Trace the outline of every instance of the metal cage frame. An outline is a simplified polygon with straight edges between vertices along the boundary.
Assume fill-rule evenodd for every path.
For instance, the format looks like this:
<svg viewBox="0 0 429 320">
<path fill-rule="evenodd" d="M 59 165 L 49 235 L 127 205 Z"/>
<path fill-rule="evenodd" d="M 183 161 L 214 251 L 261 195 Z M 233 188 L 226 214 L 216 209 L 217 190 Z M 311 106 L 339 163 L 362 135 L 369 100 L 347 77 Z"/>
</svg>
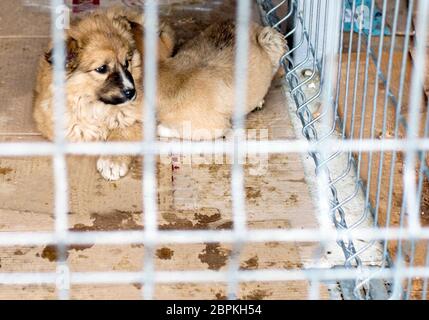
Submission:
<svg viewBox="0 0 429 320">
<path fill-rule="evenodd" d="M 410 125 L 416 126 L 416 108 L 412 108 L 411 124 L 409 125 L 405 116 L 401 114 L 401 107 L 404 99 L 403 92 L 405 76 L 407 69 L 406 60 L 412 34 L 412 18 L 413 8 L 416 4 L 414 0 L 409 1 L 406 26 L 404 37 L 400 85 L 399 92 L 395 93 L 391 88 L 392 66 L 391 60 L 386 73 L 381 67 L 381 54 L 384 47 L 387 9 L 387 1 L 383 1 L 380 43 L 376 49 L 372 49 L 375 2 L 371 0 L 369 33 L 365 33 L 361 28 L 357 33 L 354 29 L 354 21 L 360 18 L 359 6 L 364 3 L 354 0 L 341 0 L 340 18 L 335 29 L 327 29 L 328 17 L 332 19 L 333 1 L 313 0 L 307 1 L 289 0 L 282 1 L 258 0 L 264 23 L 283 32 L 290 46 L 289 51 L 283 58 L 287 88 L 295 104 L 296 112 L 302 126 L 302 134 L 308 141 L 320 146 L 337 131 L 341 132 L 340 139 L 348 139 L 345 128 L 347 112 L 352 112 L 352 120 L 355 116 L 356 104 L 356 85 L 359 74 L 355 73 L 355 88 L 348 88 L 352 75 L 350 68 L 353 37 L 357 37 L 357 60 L 366 53 L 364 96 L 368 88 L 368 68 L 370 63 L 376 64 L 376 91 L 381 81 L 386 91 L 384 110 L 386 115 L 389 101 L 394 106 L 396 119 L 394 138 L 399 139 L 399 127 L 403 126 L 410 136 L 416 135 L 417 129 L 410 129 Z M 316 167 L 316 175 L 323 171 L 328 177 L 329 188 L 330 216 L 337 230 L 352 230 L 358 228 L 370 215 L 374 221 L 374 228 L 378 227 L 378 203 L 372 204 L 369 198 L 369 188 L 359 176 L 362 152 L 354 155 L 353 151 L 346 152 L 347 164 L 339 175 L 333 175 L 330 170 L 330 163 L 345 153 L 333 151 L 329 153 L 317 151 L 310 153 Z M 369 299 L 395 297 L 410 299 L 411 277 L 404 288 L 396 283 L 395 293 L 391 289 L 392 279 L 386 279 L 381 283 L 372 282 L 371 277 L 357 278 L 354 284 L 342 287 L 347 291 L 351 287 L 349 298 Z M 341 70 L 342 54 L 348 52 L 343 49 L 346 2 L 351 6 L 352 25 L 349 36 L 348 65 L 346 79 L 341 78 L 341 71 L 337 75 L 337 79 L 326 79 L 327 55 L 326 41 L 327 33 L 334 32 L 336 27 L 340 30 L 339 35 L 333 40 L 338 42 L 337 70 Z M 345 256 L 344 267 L 360 269 L 363 265 L 360 256 L 376 242 L 372 241 L 358 249 L 352 240 L 343 242 L 340 238 L 337 242 Z M 401 214 L 400 228 L 405 228 L 406 201 L 415 202 L 419 208 L 424 179 L 429 177 L 429 171 L 425 160 L 426 154 L 425 150 L 418 150 L 419 164 L 417 194 L 415 198 L 410 200 L 404 196 Z M 345 206 L 357 196 L 359 188 L 366 196 L 359 221 L 351 224 Z M 355 192 L 339 200 L 337 184 L 351 172 L 355 173 Z M 342 119 L 339 114 L 340 81 L 346 81 L 346 90 L 353 90 L 353 106 L 347 110 L 347 102 Z M 420 48 L 420 55 L 413 73 L 413 93 L 418 97 L 410 100 L 416 105 L 421 94 L 422 85 L 418 69 L 424 62 L 424 49 Z M 397 41 L 396 34 L 398 26 L 399 8 L 400 0 L 396 0 L 390 41 L 389 60 L 393 59 L 393 48 Z M 382 240 L 383 250 L 381 269 L 391 268 L 394 264 L 387 248 L 389 240 Z M 319 90 L 309 93 L 305 87 L 313 78 L 321 76 Z M 392 200 L 393 172 L 397 154 L 395 151 L 390 169 L 389 204 Z M 311 106 L 317 101 L 322 99 L 324 103 L 324 111 L 314 117 Z M 377 200 L 380 200 L 380 188 L 384 151 L 380 150 L 381 154 L 378 176 Z M 331 124 L 331 129 L 323 133 L 316 123 L 324 121 Z M 407 155 L 407 171 L 415 164 L 410 151 Z M 420 32 L 426 34 L 426 24 L 419 14 Z M 410 264 L 412 268 L 415 251 L 415 240 L 411 238 L 412 254 Z M 399 241 L 397 265 L 402 263 L 401 241 Z M 386 137 L 387 119 L 384 115 L 382 138 Z M 324 87 L 331 84 L 328 90 L 331 95 L 327 100 L 324 96 Z M 373 150 L 369 154 L 369 176 L 371 175 Z M 428 138 L 429 127 L 427 119 L 423 138 Z M 392 206 L 388 206 L 387 219 L 390 222 Z M 427 12 L 427 6 L 420 3 L 420 12 Z M 364 121 L 362 121 L 359 135 L 362 140 Z M 362 119 L 367 101 L 364 97 L 363 104 Z M 371 134 L 371 141 L 376 139 L 373 127 Z M 363 41 L 366 41 L 367 50 L 363 51 Z M 372 124 L 374 128 L 374 110 Z M 283 9 L 281 16 L 277 13 Z"/>
<path fill-rule="evenodd" d="M 0 285 L 56 284 L 59 299 L 68 299 L 71 284 L 110 284 L 137 283 L 142 285 L 142 297 L 152 300 L 156 283 L 212 283 L 219 282 L 228 284 L 228 298 L 235 299 L 239 282 L 309 281 L 310 285 L 309 298 L 319 298 L 319 284 L 324 282 L 339 284 L 345 299 L 365 299 L 410 298 L 411 279 L 418 277 L 424 278 L 422 299 L 426 299 L 429 275 L 429 252 L 426 259 L 426 266 L 414 266 L 412 261 L 405 265 L 400 244 L 396 260 L 391 259 L 387 247 L 388 241 L 429 241 L 429 228 L 420 225 L 419 211 L 424 179 L 428 177 L 429 169 L 423 161 L 429 148 L 429 115 L 427 119 L 423 137 L 418 137 L 418 106 L 423 95 L 422 88 L 426 48 L 423 40 L 416 45 L 416 61 L 412 77 L 409 119 L 401 117 L 401 102 L 405 97 L 390 90 L 391 64 L 386 75 L 382 70 L 380 57 L 383 41 L 375 52 L 367 45 L 365 69 L 367 73 L 370 60 L 377 65 L 377 78 L 387 87 L 384 108 L 391 102 L 396 106 L 396 130 L 401 124 L 407 128 L 407 139 L 401 139 L 396 131 L 394 139 L 386 139 L 381 146 L 372 129 L 371 139 L 347 137 L 344 118 L 339 117 L 339 84 L 342 80 L 338 71 L 342 62 L 345 1 L 353 1 L 352 17 L 357 16 L 356 0 L 257 0 L 263 21 L 283 32 L 289 44 L 289 51 L 282 59 L 288 93 L 305 139 L 269 141 L 245 141 L 241 133 L 229 141 L 214 142 L 161 142 L 156 139 L 155 97 L 156 93 L 156 46 L 159 7 L 156 0 L 144 1 L 145 16 L 145 47 L 148 53 L 145 57 L 144 81 L 145 89 L 145 141 L 129 143 L 66 143 L 63 130 L 65 58 L 63 30 L 52 24 L 52 34 L 54 47 L 54 83 L 59 88 L 55 92 L 55 139 L 54 143 L 42 142 L 0 142 L 0 157 L 30 156 L 49 156 L 53 158 L 55 194 L 55 229 L 51 232 L 0 232 L 0 246 L 53 245 L 58 249 L 57 271 L 44 273 L 0 273 Z M 159 230 L 157 222 L 156 175 L 155 165 L 156 156 L 174 153 L 187 154 L 226 154 L 239 159 L 253 152 L 272 154 L 309 153 L 315 164 L 319 228 L 309 229 L 275 229 L 251 230 L 247 229 L 243 166 L 236 160 L 232 166 L 233 229 L 229 230 L 201 230 L 183 231 Z M 123 155 L 128 154 L 145 156 L 142 187 L 144 194 L 144 230 L 132 231 L 98 231 L 81 232 L 68 230 L 68 189 L 66 163 L 66 155 Z M 323 268 L 288 270 L 240 270 L 239 254 L 244 242 L 288 242 L 337 243 L 344 254 L 344 264 L 333 268 Z M 379 152 L 405 152 L 404 191 L 400 225 L 396 227 L 377 225 L 378 208 L 369 201 L 370 190 L 359 175 L 363 152 Z M 144 269 L 134 272 L 71 272 L 66 257 L 66 247 L 72 244 L 144 244 Z M 186 244 L 222 242 L 230 244 L 233 248 L 228 269 L 224 271 L 156 271 L 154 260 L 154 247 L 164 243 Z M 237 91 L 234 127 L 239 134 L 244 125 L 243 107 L 246 95 L 246 62 L 248 42 L 247 32 L 251 15 L 251 0 L 239 0 L 237 7 L 237 47 L 235 77 Z M 425 39 L 427 34 L 426 14 L 429 10 L 429 1 L 419 1 L 417 32 Z M 377 266 L 366 265 L 361 258 L 377 246 L 382 249 Z M 409 10 L 404 46 L 404 57 L 410 46 L 412 9 Z M 52 22 L 62 15 L 55 8 L 64 7 L 64 0 L 50 0 Z M 370 45 L 373 38 L 371 32 L 367 35 L 360 31 L 357 35 L 359 44 L 365 39 Z M 359 209 L 352 220 L 348 205 L 358 199 Z M 393 23 L 392 48 L 395 41 L 398 11 Z M 346 180 L 353 183 L 351 188 L 344 190 L 341 184 Z M 389 191 L 391 196 L 393 183 L 392 168 L 389 168 L 391 177 Z M 383 17 L 385 26 L 387 0 L 384 0 Z M 401 82 L 403 86 L 406 62 L 404 58 Z M 418 180 L 415 183 L 415 170 L 419 161 Z M 321 108 L 316 117 L 314 108 L 318 103 Z M 355 112 L 357 99 L 348 111 Z M 352 76 L 349 69 L 346 80 L 348 84 Z M 350 32 L 351 42 L 355 33 L 352 28 Z M 342 161 L 342 165 L 337 169 L 336 161 Z M 363 243 L 357 244 L 357 239 L 365 239 Z M 350 91 L 356 92 L 356 85 Z M 383 128 L 385 136 L 386 119 Z M 359 45 L 358 54 L 363 50 Z M 414 5 L 417 0 L 409 0 Z"/>
</svg>

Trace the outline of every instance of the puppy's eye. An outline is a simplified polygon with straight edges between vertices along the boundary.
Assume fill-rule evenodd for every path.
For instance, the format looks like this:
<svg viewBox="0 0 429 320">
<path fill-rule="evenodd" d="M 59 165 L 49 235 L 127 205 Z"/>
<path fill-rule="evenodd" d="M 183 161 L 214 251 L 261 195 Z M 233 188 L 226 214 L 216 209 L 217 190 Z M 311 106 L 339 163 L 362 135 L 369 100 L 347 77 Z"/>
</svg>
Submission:
<svg viewBox="0 0 429 320">
<path fill-rule="evenodd" d="M 128 69 L 129 67 L 129 62 L 130 61 L 126 60 L 124 65 L 125 69 Z"/>
<path fill-rule="evenodd" d="M 101 66 L 94 70 L 97 72 L 101 74 L 104 74 L 108 72 L 108 66 L 106 65 L 102 65 L 104 66 Z"/>
</svg>

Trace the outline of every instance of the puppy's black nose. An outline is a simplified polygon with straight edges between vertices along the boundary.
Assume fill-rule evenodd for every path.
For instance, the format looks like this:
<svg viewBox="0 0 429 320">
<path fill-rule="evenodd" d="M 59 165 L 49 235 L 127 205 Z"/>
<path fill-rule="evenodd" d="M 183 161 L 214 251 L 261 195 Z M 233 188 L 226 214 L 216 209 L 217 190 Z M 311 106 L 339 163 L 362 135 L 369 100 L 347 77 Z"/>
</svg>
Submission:
<svg viewBox="0 0 429 320">
<path fill-rule="evenodd" d="M 128 100 L 130 100 L 134 98 L 136 94 L 136 90 L 134 89 L 125 89 L 123 92 L 125 96 Z"/>
</svg>

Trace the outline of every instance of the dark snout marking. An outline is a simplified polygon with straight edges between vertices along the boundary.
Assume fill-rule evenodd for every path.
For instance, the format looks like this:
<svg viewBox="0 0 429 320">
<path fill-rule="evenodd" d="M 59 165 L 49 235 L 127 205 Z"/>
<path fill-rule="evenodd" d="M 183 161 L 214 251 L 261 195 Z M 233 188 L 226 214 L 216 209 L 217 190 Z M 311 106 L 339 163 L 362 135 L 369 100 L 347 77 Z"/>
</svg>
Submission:
<svg viewBox="0 0 429 320">
<path fill-rule="evenodd" d="M 126 69 L 124 69 L 124 73 L 127 79 L 131 82 L 133 87 L 135 86 L 135 83 L 133 77 L 130 72 Z M 131 88 L 126 88 L 129 89 Z"/>
<path fill-rule="evenodd" d="M 105 91 L 109 92 L 117 88 L 121 91 L 123 91 L 127 89 L 133 89 L 135 85 L 134 80 L 131 74 L 128 70 L 124 70 L 124 74 L 128 81 L 132 84 L 132 88 L 131 87 L 129 88 L 125 86 L 123 80 L 119 71 L 114 72 L 107 78 L 105 87 Z"/>
<path fill-rule="evenodd" d="M 116 105 L 124 103 L 127 99 L 121 94 L 123 85 L 122 84 L 121 77 L 119 72 L 114 72 L 109 75 L 105 82 L 104 86 L 102 88 L 99 92 L 99 98 L 103 103 L 112 105 Z"/>
<path fill-rule="evenodd" d="M 100 96 L 100 101 L 106 104 L 111 105 L 118 105 L 126 102 L 127 101 L 129 100 L 122 96 L 114 96 L 108 97 Z"/>
<path fill-rule="evenodd" d="M 115 88 L 122 88 L 122 82 L 121 77 L 119 72 L 115 72 L 108 76 L 108 77 L 106 81 L 106 85 L 105 87 L 107 91 L 109 91 Z"/>
<path fill-rule="evenodd" d="M 135 85 L 134 80 L 131 74 L 128 70 L 123 70 L 121 76 L 121 71 L 116 71 L 109 75 L 105 82 L 105 84 L 99 93 L 99 100 L 106 104 L 116 105 L 124 103 L 134 98 L 135 96 Z M 125 81 L 124 81 L 123 77 L 126 77 L 127 81 Z M 126 86 L 126 82 L 130 83 Z"/>
</svg>

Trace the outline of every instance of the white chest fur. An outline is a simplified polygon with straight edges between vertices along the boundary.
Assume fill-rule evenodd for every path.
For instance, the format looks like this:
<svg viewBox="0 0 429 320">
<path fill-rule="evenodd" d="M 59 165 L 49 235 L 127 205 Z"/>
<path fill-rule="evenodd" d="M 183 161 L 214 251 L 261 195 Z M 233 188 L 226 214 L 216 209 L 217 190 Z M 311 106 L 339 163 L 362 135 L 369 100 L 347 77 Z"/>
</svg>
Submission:
<svg viewBox="0 0 429 320">
<path fill-rule="evenodd" d="M 66 115 L 66 136 L 70 142 L 79 142 L 102 141 L 107 139 L 109 131 L 118 128 L 123 128 L 134 124 L 138 118 L 138 107 L 133 104 L 117 106 L 107 105 L 101 102 L 94 101 L 84 96 L 76 97 L 69 100 Z"/>
</svg>

